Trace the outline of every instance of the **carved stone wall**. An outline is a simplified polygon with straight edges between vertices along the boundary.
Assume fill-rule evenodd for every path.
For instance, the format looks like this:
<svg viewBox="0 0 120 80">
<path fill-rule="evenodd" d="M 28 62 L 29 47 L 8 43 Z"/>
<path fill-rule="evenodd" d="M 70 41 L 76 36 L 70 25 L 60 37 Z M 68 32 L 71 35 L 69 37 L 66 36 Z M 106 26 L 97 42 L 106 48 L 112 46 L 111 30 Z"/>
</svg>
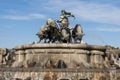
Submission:
<svg viewBox="0 0 120 80">
<path fill-rule="evenodd" d="M 83 44 L 30 44 L 28 45 L 24 45 L 15 47 L 16 50 L 15 54 L 16 52 L 16 58 L 17 60 L 15 61 L 20 62 L 24 61 L 28 62 L 27 61 L 31 62 L 33 61 L 38 63 L 45 64 L 48 59 L 52 60 L 53 61 L 63 60 L 66 64 L 68 67 L 69 68 L 73 68 L 77 67 L 80 68 L 83 64 L 83 66 L 88 68 L 94 66 L 94 67 L 98 66 L 99 67 L 98 65 L 103 65 L 104 58 L 101 56 L 105 54 L 105 50 L 106 50 L 104 46 L 89 45 Z"/>
</svg>

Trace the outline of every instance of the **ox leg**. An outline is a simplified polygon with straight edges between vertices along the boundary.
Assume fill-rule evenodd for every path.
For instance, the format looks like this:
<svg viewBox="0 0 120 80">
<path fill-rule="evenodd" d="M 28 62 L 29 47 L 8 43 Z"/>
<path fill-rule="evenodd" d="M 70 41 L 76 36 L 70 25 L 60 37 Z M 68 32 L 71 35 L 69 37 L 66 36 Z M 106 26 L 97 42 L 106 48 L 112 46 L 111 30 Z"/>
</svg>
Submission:
<svg viewBox="0 0 120 80">
<path fill-rule="evenodd" d="M 52 40 L 52 42 L 53 44 L 56 40 L 56 38 Z"/>
<path fill-rule="evenodd" d="M 75 36 L 74 41 L 74 43 L 77 43 L 77 38 Z"/>
<path fill-rule="evenodd" d="M 41 42 L 41 38 L 38 42 L 39 44 Z"/>
<path fill-rule="evenodd" d="M 53 39 L 49 39 L 48 43 L 50 43 L 52 40 Z"/>
<path fill-rule="evenodd" d="M 81 39 L 79 39 L 80 42 L 78 43 L 81 43 Z"/>
<path fill-rule="evenodd" d="M 48 43 L 47 42 L 46 40 L 48 39 L 44 39 L 44 43 Z"/>
<path fill-rule="evenodd" d="M 79 38 L 79 43 L 81 43 L 82 39 L 83 38 Z"/>
</svg>

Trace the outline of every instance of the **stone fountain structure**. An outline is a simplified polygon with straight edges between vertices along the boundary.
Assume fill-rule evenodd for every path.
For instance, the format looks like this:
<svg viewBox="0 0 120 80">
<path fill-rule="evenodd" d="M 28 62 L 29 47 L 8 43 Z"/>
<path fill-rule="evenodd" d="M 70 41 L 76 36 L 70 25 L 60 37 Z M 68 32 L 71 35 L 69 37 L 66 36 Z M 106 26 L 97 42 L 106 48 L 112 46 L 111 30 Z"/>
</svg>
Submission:
<svg viewBox="0 0 120 80">
<path fill-rule="evenodd" d="M 114 57 L 114 55 L 118 55 L 120 54 L 120 50 L 118 48 L 117 53 L 118 54 L 114 54 L 115 51 L 108 48 L 109 47 L 104 46 L 94 45 L 90 45 L 86 43 L 81 43 L 82 38 L 84 34 L 81 27 L 81 30 L 79 27 L 75 29 L 80 29 L 80 31 L 78 32 L 80 36 L 79 36 L 73 32 L 74 28 L 69 28 L 69 22 L 68 17 L 75 17 L 69 12 L 64 11 L 66 10 L 62 10 L 61 13 L 60 19 L 56 21 L 60 24 L 60 28 L 56 28 L 56 26 L 52 20 L 47 20 L 46 25 L 40 29 L 40 30 L 37 34 L 40 40 L 38 43 L 34 43 L 17 46 L 16 47 L 12 49 L 7 51 L 7 49 L 0 49 L 1 52 L 0 57 L 1 64 L 0 73 L 0 80 L 119 80 L 120 78 L 120 70 L 116 68 L 120 68 L 120 63 L 118 63 L 117 65 L 117 62 L 116 58 L 112 57 L 112 53 Z M 7 56 L 2 56 L 4 51 L 6 55 Z M 55 35 L 51 35 L 55 33 L 55 34 L 58 34 L 57 37 Z M 41 40 L 45 41 L 44 43 L 40 42 Z M 4 58 L 8 58 L 5 61 Z M 52 33 L 51 32 L 53 33 L 49 35 L 48 33 Z M 66 39 L 65 35 L 66 36 L 68 37 Z M 10 52 L 7 55 L 6 53 Z M 120 56 L 116 57 L 119 58 L 119 57 Z M 66 31 L 65 33 L 63 32 Z M 115 63 L 116 62 L 117 66 Z"/>
</svg>

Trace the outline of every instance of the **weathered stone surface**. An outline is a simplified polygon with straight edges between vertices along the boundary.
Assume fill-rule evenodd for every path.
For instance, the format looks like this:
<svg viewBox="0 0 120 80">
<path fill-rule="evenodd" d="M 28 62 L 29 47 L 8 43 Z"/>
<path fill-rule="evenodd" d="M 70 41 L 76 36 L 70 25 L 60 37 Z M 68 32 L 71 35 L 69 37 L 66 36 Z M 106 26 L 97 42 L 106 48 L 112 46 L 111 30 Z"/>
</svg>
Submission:
<svg viewBox="0 0 120 80">
<path fill-rule="evenodd" d="M 89 51 L 88 50 L 78 49 L 27 49 L 29 50 L 25 50 L 25 54 L 45 54 L 43 53 L 52 54 L 89 54 Z"/>
<path fill-rule="evenodd" d="M 67 79 L 72 80 L 81 79 L 96 80 L 119 80 L 119 74 L 116 74 L 116 76 L 109 73 L 103 72 L 105 73 L 101 72 L 95 72 L 97 71 L 92 72 L 88 71 L 90 72 L 75 72 L 77 73 L 73 72 L 66 72 L 68 71 L 64 72 L 52 72 L 48 71 L 50 72 L 1 72 L 0 75 L 0 79 L 3 80 L 14 80 L 19 79 L 24 80 L 30 78 L 32 79 L 30 80 L 43 80 L 49 78 L 51 79 L 49 80 L 54 80 Z"/>
<path fill-rule="evenodd" d="M 94 63 L 98 63 L 102 64 L 103 62 L 103 56 L 101 56 L 105 53 L 104 52 L 95 50 L 91 50 L 93 51 L 90 51 L 91 55 L 93 56 L 92 59 L 94 62 Z"/>
<path fill-rule="evenodd" d="M 15 57 L 16 61 L 24 61 L 25 56 L 24 55 L 24 51 L 22 50 L 17 51 L 15 52 L 16 58 Z"/>
<path fill-rule="evenodd" d="M 60 44 L 53 43 L 51 44 L 29 44 L 18 46 L 15 47 L 16 50 L 23 49 L 38 49 L 51 48 L 55 48 L 59 49 L 57 48 L 61 49 L 59 48 L 66 49 L 66 48 L 69 49 L 82 49 L 95 50 L 100 50 L 105 51 L 106 49 L 106 47 L 104 46 L 91 45 L 83 44 L 70 44 L 72 43 L 68 44 L 64 43 Z"/>
</svg>

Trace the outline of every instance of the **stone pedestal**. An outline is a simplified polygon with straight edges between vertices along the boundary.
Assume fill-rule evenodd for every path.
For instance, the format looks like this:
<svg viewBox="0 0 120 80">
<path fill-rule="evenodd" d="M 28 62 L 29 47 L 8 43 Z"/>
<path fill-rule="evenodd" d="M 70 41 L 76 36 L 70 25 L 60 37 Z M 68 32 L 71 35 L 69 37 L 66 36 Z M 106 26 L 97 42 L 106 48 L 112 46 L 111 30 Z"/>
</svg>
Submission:
<svg viewBox="0 0 120 80">
<path fill-rule="evenodd" d="M 25 60 L 25 58 L 24 51 L 22 50 L 18 51 L 15 52 L 16 56 L 15 60 L 16 58 L 16 61 L 21 62 Z"/>
<path fill-rule="evenodd" d="M 92 50 L 90 51 L 91 55 L 91 61 L 92 65 L 94 65 L 99 68 L 102 68 L 103 63 L 103 59 L 102 54 L 103 56 L 104 52 L 96 50 Z"/>
</svg>

